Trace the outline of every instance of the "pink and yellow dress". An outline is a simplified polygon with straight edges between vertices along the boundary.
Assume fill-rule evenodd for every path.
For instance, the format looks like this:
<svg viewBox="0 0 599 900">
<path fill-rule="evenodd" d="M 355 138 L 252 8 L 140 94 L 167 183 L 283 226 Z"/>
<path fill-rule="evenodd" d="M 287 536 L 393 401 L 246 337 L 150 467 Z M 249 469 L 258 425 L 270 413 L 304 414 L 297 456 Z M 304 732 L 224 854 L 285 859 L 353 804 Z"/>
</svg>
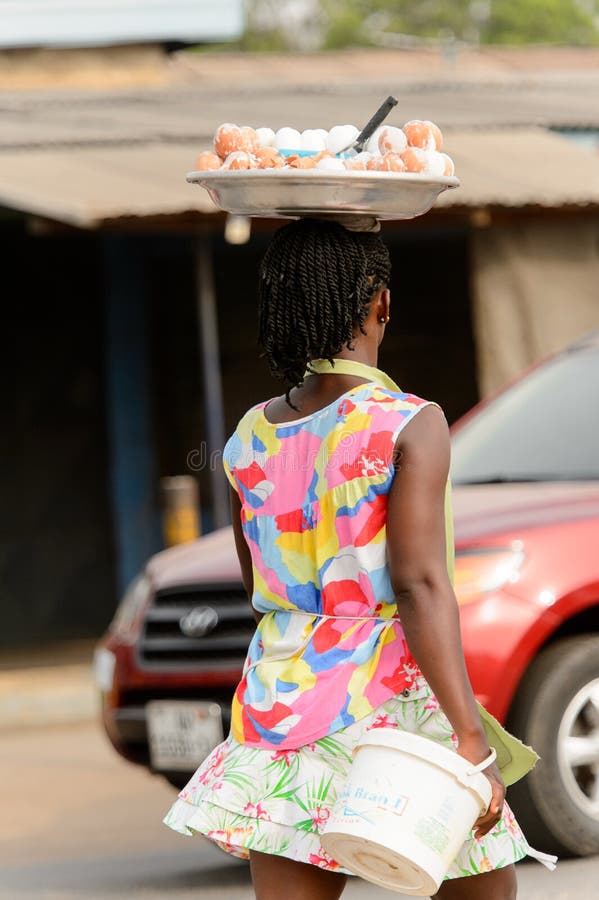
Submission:
<svg viewBox="0 0 599 900">
<path fill-rule="evenodd" d="M 321 848 L 319 838 L 351 764 L 353 748 L 366 730 L 385 726 L 403 729 L 456 748 L 454 732 L 411 654 L 398 616 L 386 556 L 386 506 L 394 475 L 393 454 L 398 435 L 430 401 L 402 391 L 377 370 L 351 363 L 352 372 L 368 379 L 316 413 L 279 425 L 267 421 L 264 402 L 246 412 L 224 450 L 225 474 L 241 499 L 243 530 L 253 559 L 253 605 L 263 616 L 248 650 L 243 676 L 233 699 L 231 733 L 199 767 L 163 821 L 182 835 L 203 834 L 234 856 L 247 858 L 251 849 L 343 872 L 343 868 Z M 501 822 L 482 841 L 470 836 L 447 877 L 476 874 L 507 865 L 532 852 L 507 805 Z M 447 539 L 449 572 L 453 572 L 453 543 L 448 502 Z"/>
</svg>

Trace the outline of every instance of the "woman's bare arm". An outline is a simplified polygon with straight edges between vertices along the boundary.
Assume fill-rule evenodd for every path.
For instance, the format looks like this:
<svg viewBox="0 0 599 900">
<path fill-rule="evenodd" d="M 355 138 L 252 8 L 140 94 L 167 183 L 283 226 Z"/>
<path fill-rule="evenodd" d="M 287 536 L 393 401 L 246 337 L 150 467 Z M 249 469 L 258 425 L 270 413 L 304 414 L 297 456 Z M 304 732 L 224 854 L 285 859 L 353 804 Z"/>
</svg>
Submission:
<svg viewBox="0 0 599 900">
<path fill-rule="evenodd" d="M 230 497 L 230 504 L 233 530 L 236 548 L 241 570 L 242 583 L 248 595 L 250 603 L 253 595 L 253 570 L 251 554 L 243 532 L 241 520 L 241 502 L 238 494 L 231 485 L 229 489 Z M 262 614 L 253 609 L 257 624 L 261 620 Z"/>
<path fill-rule="evenodd" d="M 461 640 L 457 601 L 448 575 L 446 560 L 444 503 L 450 458 L 449 430 L 445 418 L 437 407 L 429 407 L 420 411 L 401 433 L 396 444 L 394 480 L 390 492 L 387 519 L 387 542 L 391 579 L 400 616 L 410 650 L 450 721 L 458 738 L 460 754 L 474 763 L 481 762 L 490 752 L 467 673 Z M 493 785 L 492 811 L 478 822 L 479 833 L 483 834 L 498 821 L 505 791 L 498 770 L 487 770 Z"/>
</svg>

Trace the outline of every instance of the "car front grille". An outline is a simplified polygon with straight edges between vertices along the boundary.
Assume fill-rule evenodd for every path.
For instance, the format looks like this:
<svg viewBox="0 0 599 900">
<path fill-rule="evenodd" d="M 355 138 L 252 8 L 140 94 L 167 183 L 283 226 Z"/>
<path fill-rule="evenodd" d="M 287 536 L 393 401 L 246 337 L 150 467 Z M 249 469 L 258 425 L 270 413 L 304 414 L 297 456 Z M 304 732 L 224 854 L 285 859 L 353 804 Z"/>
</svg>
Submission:
<svg viewBox="0 0 599 900">
<path fill-rule="evenodd" d="M 245 591 L 239 584 L 213 584 L 197 586 L 181 586 L 158 591 L 146 611 L 139 647 L 139 664 L 149 667 L 167 667 L 171 669 L 205 669 L 241 667 L 250 641 L 255 629 L 255 619 Z M 194 610 L 205 614 L 209 623 L 205 634 L 195 636 L 186 634 L 181 623 Z"/>
</svg>

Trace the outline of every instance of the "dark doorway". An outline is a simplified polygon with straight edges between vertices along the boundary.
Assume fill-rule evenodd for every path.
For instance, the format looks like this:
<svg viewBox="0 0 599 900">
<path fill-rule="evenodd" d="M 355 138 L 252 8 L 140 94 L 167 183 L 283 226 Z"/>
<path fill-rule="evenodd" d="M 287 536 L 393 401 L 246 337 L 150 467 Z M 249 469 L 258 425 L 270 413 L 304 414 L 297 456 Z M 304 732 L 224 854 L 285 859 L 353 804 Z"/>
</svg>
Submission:
<svg viewBox="0 0 599 900">
<path fill-rule="evenodd" d="M 87 235 L 37 236 L 27 233 L 24 222 L 15 219 L 2 225 L 4 342 L 2 358 L 3 414 L 0 448 L 0 490 L 4 514 L 0 528 L 0 606 L 2 613 L 1 645 L 42 643 L 64 638 L 96 636 L 106 624 L 115 605 L 113 551 L 107 489 L 107 453 L 104 408 L 103 365 L 103 324 L 98 239 Z"/>
<path fill-rule="evenodd" d="M 469 231 L 459 226 L 443 229 L 412 228 L 405 225 L 383 231 L 392 256 L 392 296 L 391 323 L 381 349 L 380 365 L 407 391 L 438 402 L 442 407 L 450 424 L 478 401 L 474 339 L 472 329 L 469 265 Z"/>
</svg>

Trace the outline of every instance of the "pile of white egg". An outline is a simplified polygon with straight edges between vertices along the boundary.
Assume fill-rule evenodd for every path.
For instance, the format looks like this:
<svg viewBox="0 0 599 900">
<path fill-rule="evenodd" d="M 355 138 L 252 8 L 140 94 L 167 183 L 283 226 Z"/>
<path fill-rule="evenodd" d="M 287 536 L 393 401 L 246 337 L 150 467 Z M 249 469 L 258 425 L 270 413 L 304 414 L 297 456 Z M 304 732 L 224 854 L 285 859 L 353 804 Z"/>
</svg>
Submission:
<svg viewBox="0 0 599 900">
<path fill-rule="evenodd" d="M 359 131 L 354 125 L 336 125 L 328 131 L 324 129 L 309 129 L 302 131 L 289 127 L 283 127 L 276 131 L 265 126 L 257 129 L 226 123 L 218 127 L 214 139 L 214 151 L 204 151 L 196 160 L 197 171 L 267 169 L 313 169 L 349 172 L 363 171 L 406 172 L 437 176 L 454 175 L 454 164 L 450 157 L 442 151 L 443 138 L 439 127 L 429 121 L 414 120 L 405 124 L 402 128 L 386 125 L 380 126 L 371 137 L 362 151 L 358 153 L 348 150 L 358 137 Z"/>
</svg>

